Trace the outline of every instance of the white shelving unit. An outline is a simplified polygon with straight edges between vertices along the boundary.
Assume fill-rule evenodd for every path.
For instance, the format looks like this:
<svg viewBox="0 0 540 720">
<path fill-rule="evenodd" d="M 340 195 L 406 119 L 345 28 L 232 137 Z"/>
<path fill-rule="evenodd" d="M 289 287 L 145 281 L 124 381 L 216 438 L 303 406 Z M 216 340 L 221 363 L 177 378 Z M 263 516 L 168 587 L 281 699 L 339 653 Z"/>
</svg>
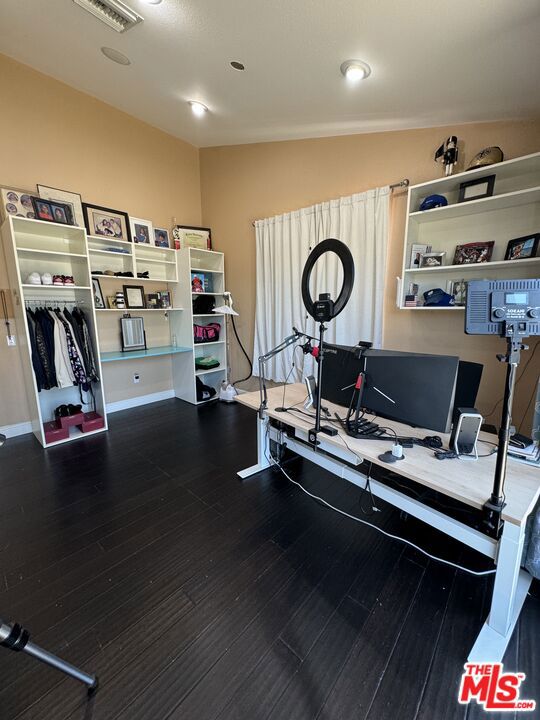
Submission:
<svg viewBox="0 0 540 720">
<path fill-rule="evenodd" d="M 405 299 L 411 283 L 419 285 L 418 300 L 423 303 L 423 292 L 439 287 L 446 291 L 449 281 L 480 279 L 523 278 L 539 277 L 540 257 L 510 261 L 504 261 L 508 240 L 540 232 L 540 152 L 527 156 L 409 187 L 402 273 L 397 284 L 397 307 L 407 310 L 430 310 L 463 311 L 463 306 L 445 307 L 405 307 Z M 491 261 L 486 263 L 453 265 L 456 246 L 474 242 L 495 241 Z M 494 195 L 487 198 L 458 203 L 460 183 L 495 174 Z M 413 244 L 431 245 L 432 252 L 445 251 L 444 265 L 431 268 L 410 267 Z M 422 212 L 418 210 L 423 199 L 432 194 L 443 194 L 448 200 L 447 206 Z"/>
<path fill-rule="evenodd" d="M 69 438 L 47 443 L 44 428 L 44 423 L 54 420 L 54 411 L 60 404 L 80 404 L 79 388 L 75 386 L 38 391 L 32 364 L 31 349 L 27 316 L 25 311 L 26 301 L 35 301 L 37 305 L 42 301 L 52 299 L 60 305 L 76 302 L 86 315 L 95 351 L 98 375 L 102 378 L 96 318 L 93 306 L 87 238 L 83 228 L 11 216 L 2 224 L 2 235 L 10 285 L 13 291 L 15 319 L 33 432 L 43 446 L 47 447 L 105 431 L 107 424 L 103 385 L 102 381 L 92 383 L 96 411 L 104 418 L 104 427 L 84 433 L 77 427 L 71 427 Z M 74 276 L 75 285 L 35 285 L 24 282 L 32 272 Z"/>
<path fill-rule="evenodd" d="M 176 396 L 193 404 L 202 404 L 209 401 L 198 402 L 196 395 L 196 377 L 202 376 L 201 381 L 217 390 L 227 374 L 226 331 L 225 315 L 213 313 L 193 314 L 193 298 L 202 295 L 215 296 L 217 306 L 223 303 L 223 293 L 225 289 L 224 260 L 224 253 L 192 248 L 185 248 L 177 251 L 178 284 L 173 292 L 174 304 L 184 308 L 184 312 L 175 314 L 171 319 L 171 333 L 176 334 L 178 346 L 189 346 L 193 352 L 173 356 L 173 382 Z M 200 344 L 195 344 L 193 337 L 193 324 L 206 325 L 215 322 L 221 326 L 219 341 Z M 191 282 L 193 272 L 204 273 L 210 284 L 212 292 L 193 293 Z M 210 355 L 216 358 L 220 364 L 216 369 L 206 370 L 196 370 L 195 365 L 196 358 Z"/>
</svg>

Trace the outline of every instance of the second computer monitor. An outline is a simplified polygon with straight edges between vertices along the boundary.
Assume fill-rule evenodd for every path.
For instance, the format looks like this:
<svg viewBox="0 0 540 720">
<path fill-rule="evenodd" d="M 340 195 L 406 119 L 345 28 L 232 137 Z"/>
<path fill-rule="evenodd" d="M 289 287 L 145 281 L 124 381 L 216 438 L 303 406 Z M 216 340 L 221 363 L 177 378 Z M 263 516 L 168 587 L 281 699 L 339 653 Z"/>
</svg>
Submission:
<svg viewBox="0 0 540 720">
<path fill-rule="evenodd" d="M 359 371 L 365 371 L 365 377 L 362 407 L 380 417 L 396 420 L 413 426 L 425 428 L 440 432 L 449 432 L 451 423 L 459 364 L 459 357 L 372 349 L 361 353 L 359 348 L 331 345 L 327 345 L 324 352 L 322 392 L 322 398 L 348 408 Z"/>
</svg>

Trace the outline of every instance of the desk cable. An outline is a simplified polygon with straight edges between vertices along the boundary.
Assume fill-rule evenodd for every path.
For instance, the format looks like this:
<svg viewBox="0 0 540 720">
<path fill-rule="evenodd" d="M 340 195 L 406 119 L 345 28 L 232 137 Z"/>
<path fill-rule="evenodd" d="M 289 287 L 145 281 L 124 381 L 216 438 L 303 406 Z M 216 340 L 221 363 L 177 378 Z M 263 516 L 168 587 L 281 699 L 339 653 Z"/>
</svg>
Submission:
<svg viewBox="0 0 540 720">
<path fill-rule="evenodd" d="M 290 476 L 281 465 L 273 456 L 268 445 L 268 426 L 267 428 L 265 446 L 265 454 L 270 463 L 278 467 L 287 480 L 295 485 L 303 492 L 310 497 L 343 516 L 362 524 L 371 527 L 387 537 L 406 544 L 433 560 L 463 571 L 474 576 L 484 576 L 491 575 L 496 573 L 496 568 L 491 570 L 481 571 L 475 571 L 431 554 L 411 541 L 388 532 L 368 521 L 350 514 L 334 506 L 323 498 L 312 493 L 308 490 L 300 483 L 292 478 Z"/>
</svg>

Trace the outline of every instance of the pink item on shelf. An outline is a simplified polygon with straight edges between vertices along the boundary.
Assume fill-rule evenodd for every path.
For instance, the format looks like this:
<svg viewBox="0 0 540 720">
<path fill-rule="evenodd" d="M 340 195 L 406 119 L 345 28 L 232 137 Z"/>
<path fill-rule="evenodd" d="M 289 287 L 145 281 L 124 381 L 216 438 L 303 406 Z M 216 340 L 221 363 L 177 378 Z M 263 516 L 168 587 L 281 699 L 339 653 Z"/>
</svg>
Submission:
<svg viewBox="0 0 540 720">
<path fill-rule="evenodd" d="M 96 412 L 90 412 L 84 413 L 82 425 L 80 423 L 80 428 L 83 433 L 92 431 L 104 428 L 104 418 Z"/>
<path fill-rule="evenodd" d="M 45 437 L 46 443 L 50 443 L 69 438 L 69 427 L 63 427 L 56 421 L 51 421 L 49 422 L 45 422 L 43 426 Z"/>
<path fill-rule="evenodd" d="M 58 422 L 62 428 L 68 429 L 70 427 L 74 426 L 78 426 L 82 424 L 84 420 L 84 413 L 80 412 L 75 414 L 64 416 L 58 417 Z"/>
</svg>

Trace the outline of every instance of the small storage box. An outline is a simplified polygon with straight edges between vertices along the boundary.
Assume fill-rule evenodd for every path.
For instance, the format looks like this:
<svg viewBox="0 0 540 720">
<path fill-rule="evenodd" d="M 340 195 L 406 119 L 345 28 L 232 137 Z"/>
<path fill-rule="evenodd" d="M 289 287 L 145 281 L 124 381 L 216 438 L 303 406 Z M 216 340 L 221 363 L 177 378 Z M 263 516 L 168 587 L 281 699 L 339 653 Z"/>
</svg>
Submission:
<svg viewBox="0 0 540 720">
<path fill-rule="evenodd" d="M 81 412 L 76 414 L 65 416 L 61 416 L 58 420 L 58 422 L 62 428 L 68 429 L 70 427 L 76 426 L 80 426 L 84 419 L 84 413 Z"/>
<path fill-rule="evenodd" d="M 80 428 L 83 433 L 101 429 L 104 427 L 104 418 L 96 412 L 83 413 L 83 421 L 81 425 L 80 423 Z"/>
<path fill-rule="evenodd" d="M 44 430 L 45 438 L 46 443 L 50 443 L 69 438 L 69 427 L 63 427 L 56 421 L 51 421 L 49 422 L 45 422 L 43 426 Z"/>
</svg>

